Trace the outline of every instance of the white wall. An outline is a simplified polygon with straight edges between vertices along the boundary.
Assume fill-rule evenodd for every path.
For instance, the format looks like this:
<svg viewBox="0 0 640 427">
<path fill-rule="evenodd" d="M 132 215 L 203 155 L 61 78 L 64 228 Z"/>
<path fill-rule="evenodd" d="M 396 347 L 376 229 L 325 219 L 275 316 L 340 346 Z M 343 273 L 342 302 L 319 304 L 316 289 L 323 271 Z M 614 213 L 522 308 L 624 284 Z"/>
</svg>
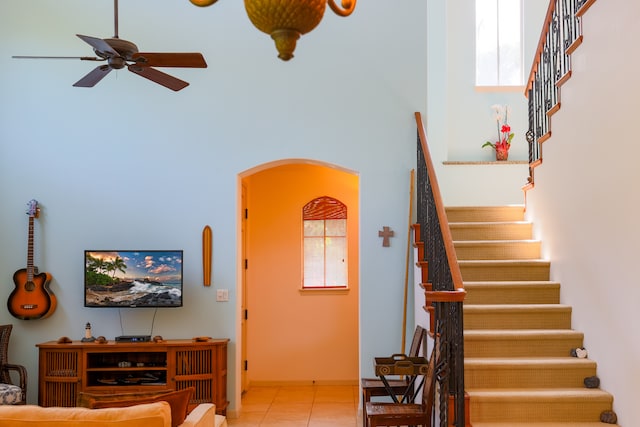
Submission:
<svg viewBox="0 0 640 427">
<path fill-rule="evenodd" d="M 5 0 L 0 3 L 0 217 L 0 269 L 5 285 L 0 290 L 0 300 L 6 300 L 12 288 L 11 274 L 26 263 L 26 201 L 36 197 L 43 207 L 36 229 L 36 263 L 55 277 L 51 286 L 59 301 L 57 311 L 47 320 L 19 321 L 0 309 L 0 323 L 14 323 L 10 357 L 29 369 L 29 402 L 37 401 L 37 343 L 65 336 L 82 338 L 86 321 L 92 323 L 94 334 L 112 338 L 121 333 L 118 310 L 84 308 L 82 301 L 82 250 L 89 248 L 182 248 L 185 252 L 185 307 L 159 310 L 153 332 L 168 338 L 201 335 L 231 338 L 229 357 L 231 410 L 239 405 L 238 292 L 238 175 L 258 165 L 285 158 L 312 159 L 349 168 L 360 175 L 360 364 L 363 375 L 373 375 L 373 355 L 396 353 L 401 321 L 407 216 L 409 171 L 416 165 L 414 111 L 426 112 L 426 3 L 422 0 L 405 0 L 402 7 L 387 1 L 360 2 L 353 16 L 341 19 L 328 11 L 319 27 L 299 41 L 295 59 L 285 63 L 277 59 L 272 40 L 252 27 L 240 2 L 222 1 L 209 8 L 197 8 L 187 1 L 120 1 L 119 35 L 136 43 L 142 51 L 201 51 L 210 68 L 167 70 L 192 84 L 176 94 L 126 71 L 113 72 L 93 89 L 75 88 L 71 85 L 95 66 L 94 62 L 11 59 L 11 55 L 89 55 L 92 50 L 74 34 L 112 37 L 112 0 L 20 1 Z M 208 223 L 214 234 L 213 287 L 205 289 L 201 282 L 201 230 Z M 149 309 L 121 310 L 125 334 L 148 333 L 154 313 Z M 390 248 L 383 248 L 377 231 L 385 224 L 397 232 Z M 230 289 L 230 302 L 215 302 L 215 289 Z"/>
<path fill-rule="evenodd" d="M 509 121 L 515 135 L 508 160 L 528 160 L 528 148 L 525 136 L 528 127 L 527 116 L 527 101 L 524 95 L 524 87 L 498 91 L 478 90 L 475 85 L 475 11 L 474 2 L 469 0 L 449 0 L 445 2 L 429 1 L 429 74 L 426 128 L 445 203 L 449 205 L 476 204 L 505 204 L 524 203 L 521 188 L 526 182 L 528 170 L 526 165 L 502 164 L 442 165 L 443 161 L 470 162 L 483 162 L 495 160 L 495 151 L 481 147 L 485 141 L 497 139 L 495 122 L 492 117 L 491 105 L 496 104 L 510 105 L 511 113 Z M 527 79 L 549 0 L 524 0 L 523 4 L 524 64 L 524 77 Z"/>
<path fill-rule="evenodd" d="M 543 144 L 543 164 L 535 170 L 535 188 L 528 193 L 529 215 L 535 222 L 537 234 L 543 239 L 545 257 L 552 261 L 552 279 L 562 282 L 561 301 L 573 306 L 573 328 L 585 332 L 585 345 L 591 358 L 597 362 L 601 387 L 614 395 L 614 408 L 621 426 L 635 426 L 640 418 L 640 408 L 637 404 L 637 383 L 640 378 L 640 345 L 636 339 L 640 334 L 639 310 L 640 291 L 636 270 L 640 231 L 637 215 L 640 204 L 640 194 L 634 189 L 640 175 L 637 163 L 640 149 L 635 132 L 637 125 L 639 83 L 635 75 L 640 63 L 636 53 L 640 30 L 637 24 L 640 19 L 640 4 L 623 0 L 595 1 L 583 19 L 583 43 L 572 56 L 573 68 L 572 78 L 561 88 L 561 110 L 551 118 L 552 137 Z"/>
</svg>

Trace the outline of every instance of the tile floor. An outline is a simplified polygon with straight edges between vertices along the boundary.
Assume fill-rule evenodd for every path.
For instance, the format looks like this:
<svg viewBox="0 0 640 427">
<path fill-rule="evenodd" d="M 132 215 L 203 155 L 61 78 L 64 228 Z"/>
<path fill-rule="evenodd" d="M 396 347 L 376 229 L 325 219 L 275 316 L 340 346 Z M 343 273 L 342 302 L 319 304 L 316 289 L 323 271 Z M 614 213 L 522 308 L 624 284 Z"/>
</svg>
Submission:
<svg viewBox="0 0 640 427">
<path fill-rule="evenodd" d="M 357 427 L 362 426 L 362 418 L 359 408 L 359 386 L 350 386 L 308 385 L 310 386 L 276 386 L 272 387 L 262 386 L 250 388 L 242 397 L 242 411 L 239 417 L 234 419 L 228 417 L 227 421 L 230 427 L 266 426 L 293 427 Z"/>
</svg>

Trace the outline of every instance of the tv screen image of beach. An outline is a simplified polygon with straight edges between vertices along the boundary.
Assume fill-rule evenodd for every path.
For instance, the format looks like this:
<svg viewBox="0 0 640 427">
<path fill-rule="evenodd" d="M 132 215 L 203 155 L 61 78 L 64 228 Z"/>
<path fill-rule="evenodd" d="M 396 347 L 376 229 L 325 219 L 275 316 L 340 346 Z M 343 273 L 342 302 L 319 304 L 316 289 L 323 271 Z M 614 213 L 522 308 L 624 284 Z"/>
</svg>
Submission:
<svg viewBox="0 0 640 427">
<path fill-rule="evenodd" d="M 183 273 L 183 250 L 164 251 L 160 250 L 86 250 L 84 255 L 85 269 L 85 307 L 182 307 Z"/>
</svg>

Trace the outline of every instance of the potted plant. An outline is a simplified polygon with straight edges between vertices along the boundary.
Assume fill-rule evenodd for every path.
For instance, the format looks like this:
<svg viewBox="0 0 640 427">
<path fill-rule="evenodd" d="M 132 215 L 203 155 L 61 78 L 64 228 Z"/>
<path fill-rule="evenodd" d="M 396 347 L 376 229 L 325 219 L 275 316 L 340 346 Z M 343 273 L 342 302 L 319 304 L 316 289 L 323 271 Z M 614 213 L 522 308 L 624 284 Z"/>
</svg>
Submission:
<svg viewBox="0 0 640 427">
<path fill-rule="evenodd" d="M 494 111 L 494 117 L 497 123 L 498 139 L 496 142 L 487 141 L 482 146 L 483 148 L 489 146 L 495 150 L 496 156 L 496 160 L 500 161 L 508 159 L 508 154 L 512 140 L 514 136 L 508 123 L 508 114 L 509 108 L 505 105 L 494 105 L 491 107 Z"/>
</svg>

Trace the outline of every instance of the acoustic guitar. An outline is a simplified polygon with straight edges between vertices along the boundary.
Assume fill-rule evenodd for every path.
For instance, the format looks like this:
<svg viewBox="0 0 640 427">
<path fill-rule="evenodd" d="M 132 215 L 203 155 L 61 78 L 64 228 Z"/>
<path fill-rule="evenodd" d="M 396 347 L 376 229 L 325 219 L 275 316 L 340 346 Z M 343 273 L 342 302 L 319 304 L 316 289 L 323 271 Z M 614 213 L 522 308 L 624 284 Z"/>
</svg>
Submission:
<svg viewBox="0 0 640 427">
<path fill-rule="evenodd" d="M 27 267 L 16 271 L 13 276 L 15 288 L 10 294 L 7 305 L 10 314 L 19 319 L 26 320 L 46 318 L 52 314 L 55 310 L 57 303 L 55 295 L 50 291 L 49 286 L 52 276 L 48 273 L 39 273 L 33 261 L 34 257 L 34 219 L 39 216 L 39 209 L 37 200 L 31 200 L 28 204 L 27 215 L 29 216 L 28 237 L 28 244 Z"/>
</svg>

